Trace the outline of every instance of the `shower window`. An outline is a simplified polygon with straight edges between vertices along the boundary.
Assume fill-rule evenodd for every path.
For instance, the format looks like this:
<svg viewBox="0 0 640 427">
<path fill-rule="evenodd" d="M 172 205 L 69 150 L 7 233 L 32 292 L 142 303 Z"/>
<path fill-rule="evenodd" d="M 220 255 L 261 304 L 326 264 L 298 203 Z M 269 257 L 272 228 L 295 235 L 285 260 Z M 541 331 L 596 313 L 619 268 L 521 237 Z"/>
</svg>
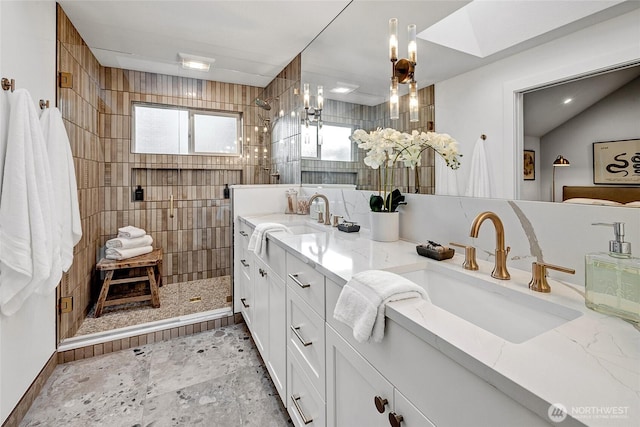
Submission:
<svg viewBox="0 0 640 427">
<path fill-rule="evenodd" d="M 220 112 L 222 111 L 192 109 L 165 105 L 133 103 L 133 127 L 132 152 L 147 154 L 173 154 L 242 155 L 241 137 L 242 127 L 241 113 Z"/>
<path fill-rule="evenodd" d="M 318 160 L 337 161 L 352 161 L 352 142 L 350 138 L 353 129 L 349 126 L 329 125 L 325 123 L 322 127 L 320 136 L 315 125 L 310 125 L 307 131 L 303 128 L 303 133 L 308 131 L 308 135 L 303 135 L 301 155 L 306 158 L 314 158 Z"/>
</svg>

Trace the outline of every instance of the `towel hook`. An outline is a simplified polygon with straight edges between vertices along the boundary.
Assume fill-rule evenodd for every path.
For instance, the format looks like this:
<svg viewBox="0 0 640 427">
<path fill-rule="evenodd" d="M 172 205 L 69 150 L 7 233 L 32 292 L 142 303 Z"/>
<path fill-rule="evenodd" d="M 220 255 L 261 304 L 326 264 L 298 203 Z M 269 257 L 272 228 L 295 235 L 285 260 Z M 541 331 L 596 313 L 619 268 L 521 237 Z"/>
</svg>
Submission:
<svg viewBox="0 0 640 427">
<path fill-rule="evenodd" d="M 48 100 L 40 99 L 39 101 L 39 105 L 41 109 L 49 108 L 50 106 L 50 101 Z"/>
<path fill-rule="evenodd" d="M 2 78 L 1 84 L 3 90 L 11 90 L 11 92 L 14 92 L 15 88 L 15 80 L 13 79 L 6 78 Z"/>
<path fill-rule="evenodd" d="M 480 138 L 483 140 L 486 140 L 487 138 L 488 137 L 484 134 L 481 134 Z"/>
</svg>

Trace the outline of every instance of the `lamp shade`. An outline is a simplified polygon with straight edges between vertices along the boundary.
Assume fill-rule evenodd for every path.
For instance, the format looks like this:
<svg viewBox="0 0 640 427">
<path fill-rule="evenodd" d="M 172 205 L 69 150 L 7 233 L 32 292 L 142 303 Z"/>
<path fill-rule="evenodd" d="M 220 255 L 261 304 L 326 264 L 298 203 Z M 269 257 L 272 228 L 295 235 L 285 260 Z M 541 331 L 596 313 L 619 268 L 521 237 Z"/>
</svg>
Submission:
<svg viewBox="0 0 640 427">
<path fill-rule="evenodd" d="M 570 166 L 570 162 L 565 158 L 561 155 L 558 155 L 556 159 L 553 163 L 553 167 L 564 166 Z"/>
</svg>

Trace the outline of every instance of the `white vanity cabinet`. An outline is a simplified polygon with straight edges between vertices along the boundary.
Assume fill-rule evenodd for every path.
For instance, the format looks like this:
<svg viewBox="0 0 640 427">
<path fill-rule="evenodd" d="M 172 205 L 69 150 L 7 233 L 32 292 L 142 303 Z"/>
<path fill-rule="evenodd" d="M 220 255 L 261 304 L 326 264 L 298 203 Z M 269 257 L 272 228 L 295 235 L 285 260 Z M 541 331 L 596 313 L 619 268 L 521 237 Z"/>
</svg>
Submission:
<svg viewBox="0 0 640 427">
<path fill-rule="evenodd" d="M 253 261 L 253 256 L 248 250 L 248 244 L 253 230 L 246 224 L 238 220 L 236 229 L 235 240 L 235 260 L 234 267 L 235 281 L 236 285 L 234 290 L 236 311 L 241 311 L 247 325 L 251 328 L 254 298 L 253 273 L 252 267 Z"/>
<path fill-rule="evenodd" d="M 288 388 L 289 397 L 288 402 L 288 409 L 295 425 L 303 425 L 305 420 L 309 420 L 303 407 L 313 408 L 314 415 L 312 416 L 314 425 L 324 425 L 324 421 L 320 422 L 319 413 L 324 414 L 325 400 L 325 341 L 324 296 L 325 279 L 323 275 L 314 269 L 315 265 L 304 261 L 287 252 L 286 258 L 287 278 L 287 351 L 290 359 L 287 364 Z"/>
<path fill-rule="evenodd" d="M 365 426 L 428 427 L 435 426 L 422 414 L 381 374 L 331 327 L 327 326 L 326 331 L 327 353 L 327 427 Z"/>
<path fill-rule="evenodd" d="M 285 254 L 284 249 L 271 242 L 267 238 L 266 247 L 261 256 L 253 255 L 254 300 L 251 332 L 276 388 L 283 402 L 285 401 L 286 389 L 286 292 L 284 277 Z"/>
</svg>

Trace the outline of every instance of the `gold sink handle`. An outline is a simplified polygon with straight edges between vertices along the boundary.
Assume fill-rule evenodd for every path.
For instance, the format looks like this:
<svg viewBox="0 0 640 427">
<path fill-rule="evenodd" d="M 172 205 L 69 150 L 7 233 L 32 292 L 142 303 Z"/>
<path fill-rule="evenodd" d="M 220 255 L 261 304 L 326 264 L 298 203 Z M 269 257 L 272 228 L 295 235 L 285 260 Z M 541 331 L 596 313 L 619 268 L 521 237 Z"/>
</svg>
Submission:
<svg viewBox="0 0 640 427">
<path fill-rule="evenodd" d="M 532 262 L 532 278 L 529 284 L 529 288 L 534 291 L 546 293 L 550 293 L 551 289 L 546 279 L 547 273 L 546 269 L 551 269 L 559 271 L 570 274 L 575 274 L 575 271 L 576 270 L 564 267 L 540 262 Z"/>
<path fill-rule="evenodd" d="M 472 246 L 469 246 L 458 243 L 451 242 L 448 244 L 455 246 L 460 247 L 465 249 L 465 259 L 462 265 L 464 269 L 471 270 L 478 270 L 479 268 L 476 259 L 476 248 Z"/>
</svg>

